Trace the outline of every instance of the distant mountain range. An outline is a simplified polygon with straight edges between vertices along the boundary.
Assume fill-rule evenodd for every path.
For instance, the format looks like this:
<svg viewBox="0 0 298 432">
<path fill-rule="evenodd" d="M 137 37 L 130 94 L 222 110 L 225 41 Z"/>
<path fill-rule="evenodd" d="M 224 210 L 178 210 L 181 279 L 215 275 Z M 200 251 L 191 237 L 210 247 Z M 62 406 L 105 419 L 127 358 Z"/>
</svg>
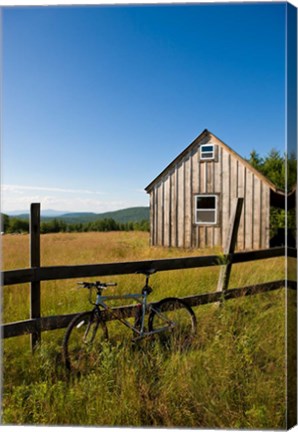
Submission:
<svg viewBox="0 0 298 432">
<path fill-rule="evenodd" d="M 55 217 L 63 215 L 65 215 L 69 212 L 65 211 L 58 211 L 49 209 L 47 210 L 41 210 L 41 215 L 45 217 Z M 10 216 L 23 217 L 28 217 L 29 213 L 23 210 L 14 210 L 16 211 L 7 212 L 3 212 Z"/>
<path fill-rule="evenodd" d="M 68 212 L 60 212 L 53 210 L 45 210 L 41 212 L 41 221 L 49 221 L 56 218 L 57 219 L 62 220 L 66 223 L 85 223 L 92 222 L 98 220 L 107 218 L 111 218 L 120 223 L 134 222 L 138 222 L 144 220 L 149 220 L 149 207 L 131 207 L 131 208 L 96 214 L 98 213 L 86 212 L 76 212 L 72 213 Z M 17 217 L 21 219 L 29 219 L 29 213 L 23 212 L 13 211 L 15 212 L 7 212 L 8 216 Z"/>
</svg>

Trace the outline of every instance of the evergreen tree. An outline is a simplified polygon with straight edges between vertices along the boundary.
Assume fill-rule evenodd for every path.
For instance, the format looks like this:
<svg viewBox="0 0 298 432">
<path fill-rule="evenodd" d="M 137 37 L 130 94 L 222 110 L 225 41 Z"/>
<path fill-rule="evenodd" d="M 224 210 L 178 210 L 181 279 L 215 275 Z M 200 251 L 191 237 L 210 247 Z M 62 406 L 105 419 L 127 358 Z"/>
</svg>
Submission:
<svg viewBox="0 0 298 432">
<path fill-rule="evenodd" d="M 262 168 L 264 161 L 255 150 L 252 150 L 251 154 L 250 152 L 250 159 L 248 160 L 249 162 L 254 168 L 259 170 L 260 172 L 262 169 Z"/>
<path fill-rule="evenodd" d="M 6 233 L 8 230 L 10 222 L 10 219 L 8 215 L 1 213 L 1 232 L 2 232 Z"/>
<path fill-rule="evenodd" d="M 267 157 L 265 158 L 264 163 L 262 167 L 262 171 L 265 176 L 275 184 L 278 188 L 283 189 L 285 188 L 285 158 L 281 156 L 279 152 L 275 149 L 272 149 L 269 153 Z"/>
</svg>

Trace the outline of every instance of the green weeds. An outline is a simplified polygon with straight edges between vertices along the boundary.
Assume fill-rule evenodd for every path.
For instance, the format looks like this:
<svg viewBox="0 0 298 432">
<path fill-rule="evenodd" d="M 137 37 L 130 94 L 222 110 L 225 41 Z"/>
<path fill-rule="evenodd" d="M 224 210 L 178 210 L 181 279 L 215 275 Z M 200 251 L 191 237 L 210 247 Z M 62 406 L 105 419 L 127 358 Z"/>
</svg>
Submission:
<svg viewBox="0 0 298 432">
<path fill-rule="evenodd" d="M 128 338 L 120 343 L 110 340 L 99 354 L 99 362 L 95 369 L 84 373 L 80 378 L 66 374 L 61 363 L 60 346 L 53 337 L 54 332 L 44 337 L 43 343 L 32 357 L 28 349 L 11 343 L 4 352 L 5 358 L 3 405 L 3 423 L 8 424 L 124 426 L 235 428 L 254 428 L 279 429 L 284 427 L 285 408 L 284 403 L 284 342 L 283 292 L 279 291 L 249 299 L 227 302 L 221 307 L 213 305 L 195 309 L 199 324 L 198 333 L 191 349 L 180 354 L 164 349 L 157 343 L 148 339 L 139 345 L 133 346 Z"/>
</svg>

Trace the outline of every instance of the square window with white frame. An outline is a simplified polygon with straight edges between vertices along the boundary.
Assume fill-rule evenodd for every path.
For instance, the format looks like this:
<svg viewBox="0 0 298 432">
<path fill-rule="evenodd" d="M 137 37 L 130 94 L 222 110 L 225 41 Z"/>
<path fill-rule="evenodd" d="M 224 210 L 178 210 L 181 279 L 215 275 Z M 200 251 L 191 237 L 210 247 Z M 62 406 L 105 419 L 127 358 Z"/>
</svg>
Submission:
<svg viewBox="0 0 298 432">
<path fill-rule="evenodd" d="M 206 194 L 202 195 L 195 195 L 195 224 L 213 225 L 217 223 L 218 213 L 218 195 L 209 195 Z"/>
<path fill-rule="evenodd" d="M 215 148 L 214 144 L 204 144 L 200 146 L 200 160 L 214 160 L 215 158 Z"/>
</svg>

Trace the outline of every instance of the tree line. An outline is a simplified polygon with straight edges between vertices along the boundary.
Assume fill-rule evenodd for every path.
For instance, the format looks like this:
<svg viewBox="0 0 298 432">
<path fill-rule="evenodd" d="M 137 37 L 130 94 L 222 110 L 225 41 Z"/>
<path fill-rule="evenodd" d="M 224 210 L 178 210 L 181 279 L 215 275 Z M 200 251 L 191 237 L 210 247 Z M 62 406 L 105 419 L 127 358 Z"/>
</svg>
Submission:
<svg viewBox="0 0 298 432">
<path fill-rule="evenodd" d="M 42 221 L 40 225 L 40 230 L 41 234 L 65 232 L 97 232 L 120 231 L 149 231 L 149 220 L 144 220 L 137 222 L 127 222 L 125 223 L 116 221 L 112 218 L 107 218 L 101 219 L 91 222 L 79 223 L 81 222 L 73 223 L 68 223 L 60 219 L 55 218 L 49 221 Z M 29 233 L 29 221 L 18 217 L 11 217 L 5 214 L 1 213 L 1 230 L 5 233 Z"/>
</svg>

